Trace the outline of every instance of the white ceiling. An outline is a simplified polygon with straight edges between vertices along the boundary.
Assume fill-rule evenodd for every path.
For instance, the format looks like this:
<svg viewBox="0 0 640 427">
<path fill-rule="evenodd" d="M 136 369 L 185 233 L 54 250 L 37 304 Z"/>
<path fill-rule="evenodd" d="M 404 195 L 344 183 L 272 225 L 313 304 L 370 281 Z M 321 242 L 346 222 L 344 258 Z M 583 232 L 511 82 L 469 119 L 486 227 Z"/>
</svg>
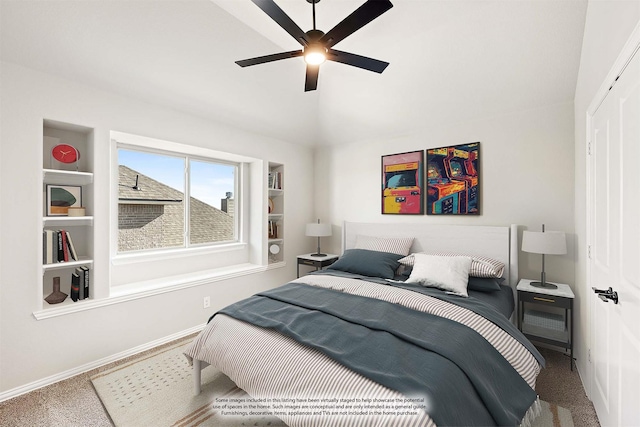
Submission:
<svg viewBox="0 0 640 427">
<path fill-rule="evenodd" d="M 301 144 L 332 144 L 405 134 L 428 128 L 553 104 L 573 101 L 580 57 L 587 0 L 392 0 L 395 7 L 337 45 L 338 49 L 390 62 L 382 75 L 329 61 L 321 66 L 317 91 L 304 93 L 304 62 L 300 57 L 241 69 L 233 61 L 300 48 L 299 44 L 249 0 L 98 0 L 70 1 L 0 0 L 0 59 L 69 78 L 82 83 L 156 103 L 258 133 Z M 326 32 L 365 1 L 323 0 L 316 5 L 317 27 Z M 311 5 L 305 0 L 275 0 L 304 31 L 311 28 Z"/>
</svg>

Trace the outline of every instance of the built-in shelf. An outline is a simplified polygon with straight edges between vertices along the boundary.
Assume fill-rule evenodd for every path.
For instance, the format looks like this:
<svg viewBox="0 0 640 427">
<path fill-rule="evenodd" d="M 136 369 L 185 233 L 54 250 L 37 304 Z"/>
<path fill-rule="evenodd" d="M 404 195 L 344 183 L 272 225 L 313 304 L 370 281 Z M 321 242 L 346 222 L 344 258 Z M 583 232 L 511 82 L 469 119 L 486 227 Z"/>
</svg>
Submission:
<svg viewBox="0 0 640 427">
<path fill-rule="evenodd" d="M 268 203 L 269 209 L 267 217 L 267 232 L 268 242 L 267 246 L 268 262 L 270 265 L 281 264 L 284 260 L 284 165 L 270 162 L 268 165 L 268 174 L 267 185 L 269 202 Z"/>
<path fill-rule="evenodd" d="M 93 183 L 93 173 L 50 169 L 43 169 L 43 181 L 48 184 L 65 185 L 87 185 Z"/>
<path fill-rule="evenodd" d="M 84 257 L 80 257 L 80 259 L 76 261 L 60 262 L 57 263 L 43 264 L 43 271 L 49 271 L 66 269 L 81 266 L 92 265 L 94 260 Z"/>
<path fill-rule="evenodd" d="M 61 259 L 57 244 L 60 232 L 64 230 L 70 241 L 66 248 L 65 256 L 70 261 L 49 263 L 42 262 L 42 278 L 37 291 L 41 303 L 33 315 L 38 319 L 46 318 L 55 313 L 64 313 L 76 311 L 80 307 L 95 304 L 94 289 L 96 283 L 94 271 L 94 229 L 93 205 L 94 197 L 93 185 L 94 181 L 93 164 L 93 129 L 78 125 L 48 120 L 43 120 L 42 159 L 42 186 L 39 190 L 43 192 L 41 253 L 50 248 L 54 248 L 53 257 L 41 255 L 41 259 Z M 51 195 L 49 189 L 51 185 L 60 186 L 81 187 L 79 202 L 74 207 L 85 207 L 85 216 L 48 215 Z M 81 294 L 75 303 L 71 297 L 71 281 L 81 271 L 80 267 L 89 267 L 89 295 Z M 54 160 L 51 154 L 54 147 L 59 144 L 67 144 L 73 146 L 79 154 L 77 162 L 69 164 L 61 163 Z M 68 295 L 62 303 L 50 304 L 44 300 L 59 282 L 61 292 Z M 73 260 L 72 251 L 77 253 L 78 260 Z M 53 235 L 43 231 L 54 231 Z"/>
<path fill-rule="evenodd" d="M 74 226 L 93 226 L 93 216 L 82 216 L 78 217 L 62 216 L 48 216 L 43 218 L 43 223 L 44 227 L 51 227 Z"/>
</svg>

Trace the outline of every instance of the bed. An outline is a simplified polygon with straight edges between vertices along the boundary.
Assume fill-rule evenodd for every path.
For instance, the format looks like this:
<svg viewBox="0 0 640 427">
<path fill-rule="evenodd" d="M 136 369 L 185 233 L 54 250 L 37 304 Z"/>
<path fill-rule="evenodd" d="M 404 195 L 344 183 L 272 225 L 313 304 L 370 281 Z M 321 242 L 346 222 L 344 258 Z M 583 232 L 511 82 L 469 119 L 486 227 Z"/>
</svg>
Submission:
<svg viewBox="0 0 640 427">
<path fill-rule="evenodd" d="M 258 402 L 279 402 L 277 406 L 268 405 L 272 412 L 289 426 L 347 425 L 352 426 L 529 425 L 541 409 L 534 382 L 545 360 L 513 324 L 517 278 L 517 227 L 465 226 L 422 224 L 383 224 L 344 222 L 342 238 L 343 256 L 329 269 L 304 276 L 278 288 L 263 292 L 225 308 L 215 315 L 184 353 L 193 365 L 195 392 L 200 393 L 200 371 L 212 364 Z M 497 288 L 486 290 L 486 282 Z"/>
</svg>

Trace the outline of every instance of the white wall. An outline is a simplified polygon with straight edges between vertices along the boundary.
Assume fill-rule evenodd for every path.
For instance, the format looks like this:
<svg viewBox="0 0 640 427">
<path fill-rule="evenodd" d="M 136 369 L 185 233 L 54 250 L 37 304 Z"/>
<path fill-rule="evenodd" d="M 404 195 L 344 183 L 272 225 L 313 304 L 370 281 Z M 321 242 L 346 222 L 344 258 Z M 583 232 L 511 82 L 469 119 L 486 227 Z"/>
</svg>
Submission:
<svg viewBox="0 0 640 427">
<path fill-rule="evenodd" d="M 546 224 L 548 230 L 560 230 L 568 233 L 569 251 L 567 255 L 546 257 L 547 280 L 574 284 L 573 254 L 571 249 L 573 237 L 574 134 L 573 104 L 568 103 L 498 116 L 482 118 L 453 126 L 424 129 L 419 133 L 398 136 L 392 139 L 359 141 L 348 145 L 316 149 L 316 210 L 322 219 L 335 225 L 330 250 L 340 254 L 340 232 L 342 221 L 388 222 L 418 222 L 479 225 L 501 225 L 520 224 L 522 229 L 539 230 L 542 223 Z M 381 178 L 381 156 L 391 154 L 465 143 L 480 140 L 481 216 L 384 215 L 380 214 Z M 538 278 L 542 261 L 539 255 L 521 253 L 519 266 L 521 277 Z"/>
<path fill-rule="evenodd" d="M 1 292 L 0 321 L 0 396 L 90 363 L 204 324 L 211 314 L 228 304 L 263 289 L 279 285 L 295 277 L 295 255 L 309 250 L 307 239 L 297 239 L 312 214 L 313 153 L 310 148 L 283 142 L 223 126 L 210 121 L 106 92 L 5 62 L 1 64 L 1 170 L 0 249 Z M 250 156 L 284 164 L 286 176 L 285 212 L 286 266 L 258 274 L 209 284 L 38 321 L 31 315 L 39 306 L 43 291 L 36 286 L 43 271 L 40 266 L 42 172 L 40 160 L 42 153 L 42 127 L 44 118 L 89 127 L 95 129 L 95 211 L 109 211 L 108 153 L 109 131 L 115 130 Z M 108 265 L 108 221 L 95 220 L 96 261 Z M 211 308 L 204 310 L 202 306 L 203 296 L 211 295 Z"/>
<path fill-rule="evenodd" d="M 586 120 L 586 111 L 629 37 L 640 21 L 640 1 L 590 1 L 588 5 L 580 67 L 576 89 L 575 103 L 575 221 L 576 243 L 575 247 L 576 259 L 575 271 L 576 285 L 576 341 L 578 346 L 576 350 L 577 366 L 587 390 L 590 386 L 591 368 L 587 356 L 590 345 L 590 333 L 589 302 L 593 295 L 586 283 L 587 277 L 586 244 L 587 233 L 586 228 L 586 143 L 587 139 Z"/>
</svg>

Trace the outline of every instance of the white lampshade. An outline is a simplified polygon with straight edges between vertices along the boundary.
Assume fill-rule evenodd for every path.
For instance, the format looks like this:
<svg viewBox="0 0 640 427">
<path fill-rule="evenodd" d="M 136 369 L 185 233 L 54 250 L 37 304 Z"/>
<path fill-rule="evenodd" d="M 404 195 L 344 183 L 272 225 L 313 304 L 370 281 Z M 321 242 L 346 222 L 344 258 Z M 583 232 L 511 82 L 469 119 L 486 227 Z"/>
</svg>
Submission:
<svg viewBox="0 0 640 427">
<path fill-rule="evenodd" d="M 332 235 L 332 229 L 331 224 L 319 223 L 308 223 L 306 226 L 306 230 L 305 235 L 315 237 L 326 237 Z"/>
<path fill-rule="evenodd" d="M 565 233 L 557 231 L 536 232 L 528 231 L 523 231 L 522 244 L 522 251 L 532 253 L 551 255 L 561 255 L 567 253 L 566 240 Z"/>
</svg>

